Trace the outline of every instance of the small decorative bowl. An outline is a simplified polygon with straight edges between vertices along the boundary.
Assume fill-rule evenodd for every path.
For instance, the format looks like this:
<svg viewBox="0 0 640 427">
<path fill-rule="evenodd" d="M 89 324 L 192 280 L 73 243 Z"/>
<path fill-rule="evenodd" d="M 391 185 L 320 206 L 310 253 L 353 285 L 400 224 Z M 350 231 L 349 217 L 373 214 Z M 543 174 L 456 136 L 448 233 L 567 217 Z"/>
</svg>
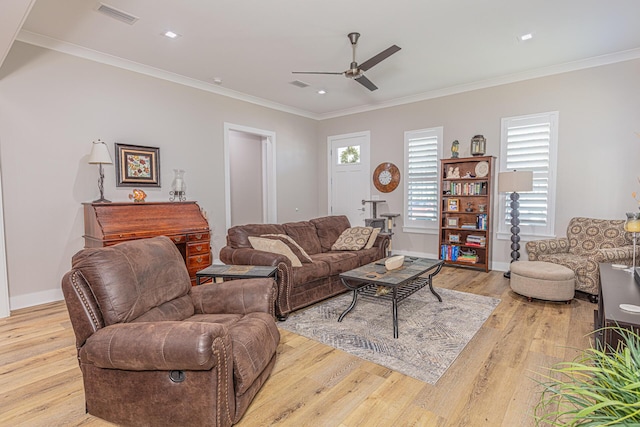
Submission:
<svg viewBox="0 0 640 427">
<path fill-rule="evenodd" d="M 390 257 L 385 260 L 385 266 L 387 270 L 392 270 L 397 269 L 403 266 L 404 261 L 405 257 L 404 255 L 397 255 L 399 256 L 394 256 Z"/>
</svg>

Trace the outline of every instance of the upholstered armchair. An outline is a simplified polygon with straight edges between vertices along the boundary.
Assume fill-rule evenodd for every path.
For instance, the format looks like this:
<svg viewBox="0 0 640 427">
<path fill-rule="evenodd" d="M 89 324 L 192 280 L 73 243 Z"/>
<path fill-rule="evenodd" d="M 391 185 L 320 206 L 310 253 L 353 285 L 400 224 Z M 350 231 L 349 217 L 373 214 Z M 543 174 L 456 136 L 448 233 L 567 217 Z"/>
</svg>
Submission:
<svg viewBox="0 0 640 427">
<path fill-rule="evenodd" d="M 108 248 L 83 249 L 73 257 L 71 270 L 63 278 L 62 287 L 76 339 L 77 355 L 83 377 L 87 412 L 120 425 L 229 426 L 239 421 L 273 369 L 280 336 L 274 320 L 275 282 L 271 279 L 250 279 L 192 287 L 184 260 L 175 245 L 165 236 L 122 243 Z"/>
<path fill-rule="evenodd" d="M 600 278 L 599 271 L 599 263 L 617 263 L 631 265 L 633 256 L 633 247 L 631 237 L 624 229 L 625 220 L 609 220 L 575 217 L 570 220 L 565 237 L 527 242 L 526 247 L 529 261 L 546 261 L 566 266 L 575 272 L 575 289 L 589 294 L 591 302 L 596 302 L 599 291 Z"/>
</svg>

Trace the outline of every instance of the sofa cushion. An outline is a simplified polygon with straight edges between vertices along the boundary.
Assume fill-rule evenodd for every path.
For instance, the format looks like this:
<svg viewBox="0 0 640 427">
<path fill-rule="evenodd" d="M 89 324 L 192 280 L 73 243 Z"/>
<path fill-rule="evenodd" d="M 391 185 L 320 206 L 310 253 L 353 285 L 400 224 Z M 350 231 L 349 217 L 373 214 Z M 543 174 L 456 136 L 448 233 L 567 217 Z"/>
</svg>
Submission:
<svg viewBox="0 0 640 427">
<path fill-rule="evenodd" d="M 280 240 L 253 236 L 249 236 L 248 239 L 254 249 L 267 252 L 274 253 L 286 256 L 290 260 L 293 267 L 299 267 L 302 265 L 299 259 L 285 243 Z"/>
<path fill-rule="evenodd" d="M 343 215 L 339 215 L 335 216 L 328 216 L 311 219 L 310 222 L 315 226 L 317 233 L 323 252 L 330 251 L 332 246 L 341 234 L 345 230 L 351 226 L 347 217 Z"/>
<path fill-rule="evenodd" d="M 265 234 L 260 236 L 261 237 L 275 240 L 279 240 L 286 244 L 302 263 L 308 263 L 312 262 L 311 258 L 306 252 L 294 239 L 287 235 L 283 234 Z"/>
<path fill-rule="evenodd" d="M 285 230 L 283 226 L 278 224 L 249 224 L 245 225 L 233 226 L 228 230 L 227 239 L 227 245 L 234 248 L 250 248 L 252 247 L 248 239 L 249 236 L 259 236 L 265 234 L 285 234 Z"/>
<path fill-rule="evenodd" d="M 364 248 L 368 241 L 372 233 L 373 229 L 372 227 L 362 227 L 361 226 L 348 228 L 343 231 L 331 248 L 332 251 L 356 251 Z"/>
<path fill-rule="evenodd" d="M 322 252 L 322 248 L 317 233 L 316 228 L 310 221 L 301 221 L 299 222 L 285 223 L 283 226 L 286 234 L 288 235 L 305 250 L 308 255 L 311 255 Z M 274 232 L 269 234 L 275 234 Z"/>
<path fill-rule="evenodd" d="M 356 268 L 360 266 L 359 258 L 356 252 L 335 251 L 337 252 L 329 252 L 313 255 L 312 258 L 316 261 L 321 261 L 327 264 L 329 268 L 329 275 L 337 275 Z"/>
</svg>

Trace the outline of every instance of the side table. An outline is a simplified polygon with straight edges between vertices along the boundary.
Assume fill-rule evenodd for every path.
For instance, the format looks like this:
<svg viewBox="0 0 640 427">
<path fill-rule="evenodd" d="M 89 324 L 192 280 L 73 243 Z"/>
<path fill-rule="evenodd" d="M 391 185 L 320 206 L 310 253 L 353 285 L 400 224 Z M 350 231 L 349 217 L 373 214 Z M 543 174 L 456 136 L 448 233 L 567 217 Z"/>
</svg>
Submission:
<svg viewBox="0 0 640 427">
<path fill-rule="evenodd" d="M 200 285 L 202 278 L 211 278 L 215 282 L 217 278 L 243 279 L 250 278 L 260 278 L 273 277 L 277 282 L 277 267 L 269 266 L 236 265 L 212 265 L 202 270 L 201 270 L 196 273 L 196 285 Z"/>
<path fill-rule="evenodd" d="M 635 313 L 622 310 L 620 304 L 640 305 L 640 285 L 634 278 L 634 274 L 623 269 L 615 269 L 611 264 L 601 263 L 599 267 L 601 280 L 600 287 L 600 293 L 598 301 L 598 308 L 594 313 L 594 324 L 596 332 L 596 340 L 600 348 L 604 349 L 606 344 L 615 349 L 622 337 L 614 330 L 601 328 L 618 326 L 640 333 L 640 313 Z"/>
</svg>

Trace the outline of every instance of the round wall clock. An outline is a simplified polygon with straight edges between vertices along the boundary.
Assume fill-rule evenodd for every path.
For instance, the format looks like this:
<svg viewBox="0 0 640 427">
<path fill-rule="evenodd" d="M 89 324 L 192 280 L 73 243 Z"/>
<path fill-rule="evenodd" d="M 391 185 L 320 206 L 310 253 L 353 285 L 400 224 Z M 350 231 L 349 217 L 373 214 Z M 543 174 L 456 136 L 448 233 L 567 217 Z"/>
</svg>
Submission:
<svg viewBox="0 0 640 427">
<path fill-rule="evenodd" d="M 393 163 L 385 162 L 377 166 L 373 174 L 373 182 L 375 187 L 381 192 L 388 193 L 396 189 L 400 181 L 400 171 Z"/>
</svg>

